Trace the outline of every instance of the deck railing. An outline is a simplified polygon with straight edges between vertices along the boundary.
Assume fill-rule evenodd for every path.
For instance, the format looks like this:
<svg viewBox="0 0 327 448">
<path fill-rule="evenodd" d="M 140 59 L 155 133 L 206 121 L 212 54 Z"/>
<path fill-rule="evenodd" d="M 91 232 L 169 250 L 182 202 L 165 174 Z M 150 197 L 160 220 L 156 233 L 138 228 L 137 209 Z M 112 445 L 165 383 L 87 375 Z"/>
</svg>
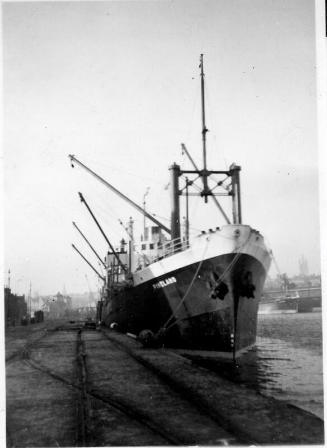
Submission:
<svg viewBox="0 0 327 448">
<path fill-rule="evenodd" d="M 160 244 L 154 249 L 152 254 L 147 251 L 145 252 L 137 251 L 138 255 L 139 253 L 138 260 L 138 266 L 137 270 L 152 263 L 156 262 L 175 254 L 183 251 L 189 248 L 189 241 L 180 238 L 176 238 L 176 239 L 166 242 L 160 245 Z"/>
<path fill-rule="evenodd" d="M 152 262 L 158 261 L 164 258 L 166 258 L 177 253 L 185 250 L 189 248 L 189 241 L 183 240 L 181 238 L 177 238 L 175 239 L 170 241 L 163 244 L 161 248 L 158 249 L 158 253 L 154 258 L 153 256 Z"/>
</svg>

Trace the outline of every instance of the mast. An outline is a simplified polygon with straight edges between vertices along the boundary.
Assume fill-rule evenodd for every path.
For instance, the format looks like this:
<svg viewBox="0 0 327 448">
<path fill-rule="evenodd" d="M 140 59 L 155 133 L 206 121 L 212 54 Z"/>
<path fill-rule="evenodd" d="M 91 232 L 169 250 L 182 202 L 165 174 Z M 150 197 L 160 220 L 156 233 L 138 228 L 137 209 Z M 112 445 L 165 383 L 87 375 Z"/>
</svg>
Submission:
<svg viewBox="0 0 327 448">
<path fill-rule="evenodd" d="M 150 187 L 147 187 L 145 194 L 143 196 L 143 212 L 144 210 L 143 216 L 144 220 L 143 221 L 143 237 L 145 241 L 146 227 L 146 197 L 149 193 Z"/>
<path fill-rule="evenodd" d="M 129 247 L 129 269 L 130 273 L 132 272 L 134 260 L 133 254 L 134 238 L 134 226 L 133 228 L 134 222 L 131 216 L 128 223 L 128 231 L 129 239 L 128 243 Z"/>
<path fill-rule="evenodd" d="M 208 200 L 207 197 L 210 193 L 208 186 L 207 178 L 208 174 L 207 172 L 206 147 L 206 134 L 208 130 L 205 123 L 205 102 L 204 85 L 204 81 L 203 58 L 203 53 L 200 56 L 200 67 L 201 71 L 200 75 L 201 79 L 201 98 L 202 120 L 202 132 L 203 154 L 203 171 L 202 175 L 203 181 L 203 194 L 206 204 Z"/>
<path fill-rule="evenodd" d="M 29 296 L 28 299 L 29 315 L 31 319 L 31 299 L 32 285 L 30 280 Z"/>
<path fill-rule="evenodd" d="M 201 96 L 202 131 L 203 161 L 203 170 L 199 169 L 189 153 L 185 145 L 182 142 L 182 149 L 186 154 L 193 166 L 194 170 L 179 170 L 179 175 L 189 174 L 195 176 L 195 179 L 189 181 L 187 185 L 192 185 L 196 186 L 195 182 L 198 178 L 202 178 L 203 186 L 202 190 L 195 193 L 189 193 L 188 189 L 184 188 L 178 192 L 179 195 L 194 196 L 202 196 L 207 204 L 209 195 L 222 214 L 227 224 L 231 224 L 231 221 L 224 211 L 217 198 L 217 196 L 231 196 L 232 202 L 233 224 L 242 224 L 240 182 L 240 177 L 239 175 L 241 167 L 234 164 L 231 165 L 228 171 L 224 170 L 207 170 L 207 163 L 206 140 L 206 134 L 208 130 L 206 126 L 205 117 L 204 69 L 203 64 L 203 54 L 200 54 L 200 60 Z M 213 178 L 210 180 L 215 181 L 215 185 L 209 189 L 208 182 L 208 177 L 213 175 L 224 176 L 224 179 L 217 181 Z M 231 181 L 230 187 L 223 183 L 230 177 Z"/>
<path fill-rule="evenodd" d="M 188 191 L 189 183 L 189 179 L 186 177 L 186 215 L 186 230 L 185 234 L 186 238 L 186 243 L 188 247 L 189 244 L 189 196 Z"/>
<path fill-rule="evenodd" d="M 180 213 L 179 194 L 180 196 L 179 186 L 180 166 L 175 163 L 170 167 L 171 175 L 171 239 L 174 240 L 180 237 Z"/>
<path fill-rule="evenodd" d="M 233 223 L 236 224 L 242 224 L 241 202 L 240 183 L 240 177 L 239 172 L 240 174 L 241 167 L 234 164 L 233 163 L 230 167 L 230 174 L 232 181 L 232 194 L 233 216 Z"/>
</svg>

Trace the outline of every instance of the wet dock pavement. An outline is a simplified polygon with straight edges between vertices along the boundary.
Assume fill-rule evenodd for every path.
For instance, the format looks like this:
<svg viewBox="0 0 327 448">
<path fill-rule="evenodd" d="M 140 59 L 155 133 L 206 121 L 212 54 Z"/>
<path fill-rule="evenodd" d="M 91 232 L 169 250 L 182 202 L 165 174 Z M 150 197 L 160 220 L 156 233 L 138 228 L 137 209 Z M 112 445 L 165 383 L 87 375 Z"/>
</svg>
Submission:
<svg viewBox="0 0 327 448">
<path fill-rule="evenodd" d="M 103 328 L 99 330 L 87 329 L 82 323 L 56 322 L 47 322 L 26 327 L 15 327 L 7 331 L 6 338 L 7 447 L 58 446 L 127 446 L 200 445 L 230 446 L 260 444 L 323 444 L 323 423 L 321 419 L 305 411 L 259 394 L 251 389 L 232 383 L 211 371 L 200 367 L 169 350 L 161 349 L 145 349 L 135 340 L 125 335 Z"/>
</svg>

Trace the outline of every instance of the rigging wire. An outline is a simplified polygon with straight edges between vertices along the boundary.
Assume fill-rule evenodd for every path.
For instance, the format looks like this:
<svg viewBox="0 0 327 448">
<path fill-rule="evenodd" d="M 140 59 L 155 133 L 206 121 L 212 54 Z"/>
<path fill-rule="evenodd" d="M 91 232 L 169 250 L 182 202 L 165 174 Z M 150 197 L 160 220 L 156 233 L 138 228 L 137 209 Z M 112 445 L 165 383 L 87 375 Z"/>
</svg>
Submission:
<svg viewBox="0 0 327 448">
<path fill-rule="evenodd" d="M 110 223 L 105 215 L 101 212 L 97 206 L 98 205 L 93 205 L 93 209 L 98 217 L 100 216 L 101 221 L 106 223 L 105 224 L 110 228 L 110 231 L 120 238 L 121 237 L 121 233 L 117 231 L 117 230 L 113 228 L 112 223 Z M 105 250 L 107 253 L 107 246 L 101 246 L 106 248 Z M 114 244 L 115 246 L 118 244 Z"/>
<path fill-rule="evenodd" d="M 153 214 L 154 216 L 159 218 L 165 221 L 170 222 L 170 218 L 164 217 L 157 214 Z M 194 232 L 201 232 L 202 229 L 197 228 L 192 226 L 190 226 L 190 230 L 192 230 Z"/>
<path fill-rule="evenodd" d="M 113 219 L 114 219 L 116 222 L 118 218 L 118 214 L 115 211 L 111 205 L 107 207 L 104 207 L 102 202 L 100 203 L 96 198 L 94 201 L 95 206 L 103 215 L 109 224 L 109 219 L 108 215 Z M 110 224 L 111 225 L 112 225 L 111 221 Z"/>
<path fill-rule="evenodd" d="M 153 177 L 151 177 L 144 175 L 139 175 L 134 172 L 127 171 L 125 167 L 116 166 L 108 163 L 90 158 L 88 158 L 90 161 L 90 163 L 98 166 L 102 168 L 104 167 L 116 172 L 125 174 L 143 180 L 141 181 L 146 180 L 150 181 L 159 185 L 162 185 L 162 182 L 158 181 L 158 179 Z M 89 162 L 89 161 L 87 161 L 87 166 Z"/>
<path fill-rule="evenodd" d="M 105 273 L 104 268 L 100 262 L 98 260 L 98 265 L 100 269 L 102 275 L 105 276 Z"/>
<path fill-rule="evenodd" d="M 106 211 L 103 206 L 104 205 L 100 205 L 99 201 L 96 202 L 98 208 L 102 210 L 102 212 L 106 214 L 110 214 L 115 220 L 116 221 L 120 218 L 122 214 L 118 214 L 111 204 L 110 207 L 106 207 Z M 105 198 L 105 193 L 100 194 L 103 198 L 102 203 L 106 203 L 108 202 L 106 196 Z M 155 215 L 156 214 L 149 211 L 148 212 L 149 214 L 154 217 Z M 156 203 L 160 203 L 160 200 L 157 200 Z M 160 186 L 163 187 L 162 183 L 161 182 Z M 154 190 L 157 194 L 158 196 L 158 192 L 155 190 Z M 97 195 L 98 196 L 99 196 L 98 192 Z"/>
<path fill-rule="evenodd" d="M 197 102 L 199 104 L 200 93 L 199 88 L 197 83 L 194 83 L 194 87 L 192 97 L 191 119 L 189 123 L 188 128 L 185 133 L 185 140 L 189 140 L 191 133 L 191 132 L 194 128 L 193 124 L 195 120 L 195 111 Z M 191 79 L 195 79 L 195 76 L 198 76 L 196 75 Z"/>
<path fill-rule="evenodd" d="M 269 239 L 266 235 L 267 234 L 262 234 L 262 236 L 263 236 L 267 246 L 269 247 L 271 258 L 272 256 L 272 260 L 277 272 L 277 276 L 280 278 L 282 278 L 282 276 L 280 268 L 276 258 L 271 248 L 272 246 Z"/>
<path fill-rule="evenodd" d="M 100 268 L 102 276 L 103 274 L 103 266 L 100 262 L 96 256 L 87 245 L 86 248 L 86 249 L 90 257 L 91 255 L 93 259 L 93 263 L 96 263 Z"/>
<path fill-rule="evenodd" d="M 199 272 L 204 260 L 205 254 L 207 250 L 209 241 L 208 237 L 207 240 L 202 256 L 201 260 L 189 285 L 184 295 L 177 306 L 163 326 L 162 329 L 167 330 L 171 328 L 175 322 L 168 327 L 167 326 L 172 319 L 173 319 L 176 314 L 176 313 L 184 302 L 192 287 L 196 278 L 197 278 Z"/>
<path fill-rule="evenodd" d="M 96 202 L 95 203 L 95 207 L 94 207 L 97 213 L 101 218 L 110 228 L 117 237 L 121 238 L 121 231 L 116 229 L 112 227 L 112 223 L 111 223 L 106 215 L 106 213 L 109 211 L 105 209 Z M 131 236 L 128 231 L 121 219 L 111 213 L 108 214 L 111 214 L 115 221 L 115 225 L 119 224 L 120 227 L 123 227 L 124 230 L 127 234 L 130 239 Z M 136 245 L 134 245 L 135 253 L 136 253 L 140 256 L 145 256 L 137 249 Z M 135 241 L 134 237 L 133 239 L 133 243 Z"/>
</svg>

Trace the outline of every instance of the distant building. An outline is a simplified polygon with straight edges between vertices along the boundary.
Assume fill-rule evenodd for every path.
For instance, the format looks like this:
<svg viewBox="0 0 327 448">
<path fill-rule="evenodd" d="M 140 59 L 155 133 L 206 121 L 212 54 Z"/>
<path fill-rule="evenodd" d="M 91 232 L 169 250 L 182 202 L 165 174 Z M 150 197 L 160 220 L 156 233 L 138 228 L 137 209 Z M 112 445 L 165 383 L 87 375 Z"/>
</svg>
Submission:
<svg viewBox="0 0 327 448">
<path fill-rule="evenodd" d="M 277 276 L 276 278 L 272 278 L 268 276 L 264 287 L 265 291 L 275 291 L 283 289 L 283 285 L 281 281 L 283 279 L 287 281 L 287 285 L 286 285 L 288 289 L 314 288 L 321 288 L 321 276 L 316 274 L 310 274 L 306 276 L 300 275 L 296 275 L 288 278 L 286 274 L 282 274 Z"/>
<path fill-rule="evenodd" d="M 70 312 L 72 308 L 72 300 L 70 296 L 64 295 L 58 292 L 56 295 L 52 296 L 41 297 L 43 303 L 43 309 L 47 318 L 53 319 L 66 317 L 69 316 Z"/>
<path fill-rule="evenodd" d="M 309 275 L 308 263 L 306 258 L 302 255 L 300 259 L 299 260 L 299 272 L 300 276 L 305 277 Z"/>
<path fill-rule="evenodd" d="M 25 295 L 19 296 L 12 293 L 10 287 L 4 287 L 5 311 L 5 325 L 8 326 L 13 325 L 20 324 L 23 318 L 27 317 L 27 304 L 25 300 Z"/>
</svg>

